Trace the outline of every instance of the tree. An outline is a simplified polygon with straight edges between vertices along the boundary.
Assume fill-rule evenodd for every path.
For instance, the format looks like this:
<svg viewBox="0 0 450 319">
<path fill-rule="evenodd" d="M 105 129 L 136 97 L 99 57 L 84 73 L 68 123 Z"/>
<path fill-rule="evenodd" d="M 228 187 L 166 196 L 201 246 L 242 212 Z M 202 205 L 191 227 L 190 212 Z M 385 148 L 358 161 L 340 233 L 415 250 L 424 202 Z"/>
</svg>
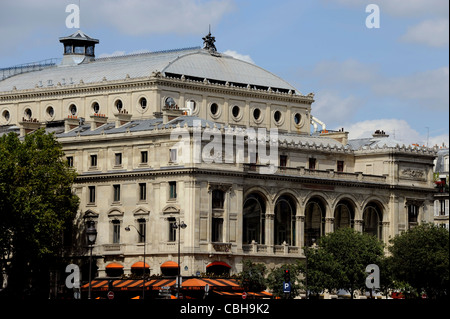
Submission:
<svg viewBox="0 0 450 319">
<path fill-rule="evenodd" d="M 265 265 L 260 263 L 254 263 L 250 260 L 246 259 L 243 262 L 243 268 L 242 272 L 238 275 L 238 279 L 240 284 L 245 290 L 245 291 L 258 292 L 262 291 L 266 289 L 266 281 L 265 276 L 267 269 Z"/>
<path fill-rule="evenodd" d="M 351 228 L 340 228 L 334 232 L 329 233 L 320 239 L 316 249 L 306 249 L 308 256 L 307 278 L 308 288 L 313 292 L 318 293 L 326 289 L 330 291 L 334 290 L 343 289 L 349 291 L 352 298 L 354 290 L 364 290 L 367 275 L 365 271 L 367 265 L 380 263 L 383 255 L 383 244 L 376 237 L 366 234 L 358 232 Z"/>
<path fill-rule="evenodd" d="M 389 249 L 391 256 L 389 257 L 393 271 L 393 275 L 398 282 L 410 287 L 410 294 L 405 295 L 421 297 L 422 292 L 426 294 L 428 298 L 439 298 L 448 297 L 449 277 L 449 230 L 429 223 L 420 225 L 401 234 L 390 240 L 391 245 Z"/>
<path fill-rule="evenodd" d="M 0 241 L 1 267 L 8 273 L 8 286 L 6 291 L 12 294 L 23 295 L 25 290 L 30 288 L 45 293 L 49 265 L 56 257 L 60 256 L 63 246 L 63 232 L 71 226 L 79 204 L 79 199 L 72 191 L 72 185 L 76 177 L 75 171 L 69 167 L 63 158 L 62 146 L 57 142 L 53 134 L 48 134 L 41 129 L 33 133 L 26 135 L 22 142 L 14 132 L 0 137 Z"/>
<path fill-rule="evenodd" d="M 290 298 L 294 298 L 299 295 L 301 288 L 300 282 L 298 279 L 301 272 L 301 265 L 298 261 L 295 263 L 289 264 L 285 264 L 271 270 L 267 278 L 267 284 L 268 286 L 276 297 L 282 297 L 285 295 L 283 290 L 283 284 L 285 281 L 284 275 L 286 270 L 289 270 L 290 275 L 291 289 Z"/>
</svg>

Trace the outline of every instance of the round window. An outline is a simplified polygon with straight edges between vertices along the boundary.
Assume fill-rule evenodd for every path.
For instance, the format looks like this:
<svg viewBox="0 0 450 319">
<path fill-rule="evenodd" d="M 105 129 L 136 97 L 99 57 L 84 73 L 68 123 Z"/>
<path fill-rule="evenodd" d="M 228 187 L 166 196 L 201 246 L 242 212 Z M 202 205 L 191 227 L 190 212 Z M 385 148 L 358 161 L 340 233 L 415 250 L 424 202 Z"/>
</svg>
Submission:
<svg viewBox="0 0 450 319">
<path fill-rule="evenodd" d="M 25 119 L 30 120 L 32 117 L 32 113 L 31 109 L 27 108 L 28 109 L 25 109 L 24 113 Z"/>
<path fill-rule="evenodd" d="M 232 113 L 233 117 L 237 118 L 238 117 L 240 113 L 240 109 L 239 106 L 234 106 L 232 109 Z"/>
<path fill-rule="evenodd" d="M 116 109 L 120 112 L 122 110 L 123 106 L 123 104 L 121 100 L 120 99 L 116 101 L 115 104 Z"/>
<path fill-rule="evenodd" d="M 147 107 L 147 102 L 146 98 L 142 97 L 139 101 L 139 104 L 142 109 L 146 109 Z"/>
<path fill-rule="evenodd" d="M 92 109 L 94 113 L 99 113 L 100 107 L 98 102 L 94 102 L 92 105 Z"/>
<path fill-rule="evenodd" d="M 8 122 L 10 118 L 10 114 L 8 110 L 4 110 L 2 114 L 3 119 L 7 122 Z"/>
<path fill-rule="evenodd" d="M 300 125 L 301 119 L 301 115 L 300 113 L 296 113 L 294 116 L 294 122 L 296 125 Z"/>
<path fill-rule="evenodd" d="M 176 107 L 176 105 L 175 101 L 172 97 L 168 97 L 165 101 L 165 104 L 166 108 L 167 108 L 171 109 Z"/>
<path fill-rule="evenodd" d="M 217 104 L 216 103 L 212 103 L 210 107 L 211 114 L 213 115 L 217 115 L 217 114 L 219 110 L 219 108 Z"/>
<path fill-rule="evenodd" d="M 257 108 L 255 110 L 254 108 L 253 115 L 253 116 L 255 120 L 259 120 L 261 117 L 261 110 Z"/>
<path fill-rule="evenodd" d="M 279 123 L 281 121 L 281 117 L 282 115 L 280 111 L 276 111 L 274 114 L 274 119 L 276 123 Z"/>
<path fill-rule="evenodd" d="M 77 108 L 75 104 L 71 104 L 73 105 L 70 105 L 69 110 L 71 115 L 75 116 L 77 113 Z"/>
<path fill-rule="evenodd" d="M 47 107 L 46 111 L 47 115 L 51 118 L 53 118 L 54 114 L 54 108 L 52 106 L 48 106 L 50 107 Z"/>
</svg>

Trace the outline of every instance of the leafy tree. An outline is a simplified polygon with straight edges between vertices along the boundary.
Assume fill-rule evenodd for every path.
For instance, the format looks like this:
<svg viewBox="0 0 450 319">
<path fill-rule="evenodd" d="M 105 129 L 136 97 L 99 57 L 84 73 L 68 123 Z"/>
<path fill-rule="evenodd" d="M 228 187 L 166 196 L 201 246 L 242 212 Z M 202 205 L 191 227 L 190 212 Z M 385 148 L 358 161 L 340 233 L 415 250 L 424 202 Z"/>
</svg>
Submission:
<svg viewBox="0 0 450 319">
<path fill-rule="evenodd" d="M 311 247 L 306 247 L 305 250 L 306 261 L 302 266 L 302 272 L 304 275 L 302 281 L 303 289 L 309 294 L 308 298 L 312 295 L 318 295 L 326 290 L 331 291 L 339 286 L 339 278 L 342 276 L 339 263 L 335 260 L 332 254 L 323 249 Z"/>
<path fill-rule="evenodd" d="M 408 287 L 409 293 L 404 295 L 420 297 L 423 292 L 430 298 L 439 298 L 448 297 L 449 277 L 449 231 L 436 225 L 430 224 L 422 224 L 397 236 L 390 240 L 391 246 L 388 248 L 392 255 L 389 257 L 394 276 L 398 282 Z"/>
<path fill-rule="evenodd" d="M 294 298 L 299 295 L 301 289 L 301 285 L 298 279 L 301 273 L 301 266 L 300 262 L 289 264 L 285 264 L 271 270 L 267 278 L 267 284 L 268 286 L 276 297 L 284 297 L 283 287 L 285 270 L 289 270 L 290 275 L 291 289 L 290 298 Z"/>
<path fill-rule="evenodd" d="M 42 129 L 30 134 L 26 135 L 22 142 L 14 132 L 0 137 L 0 245 L 1 267 L 8 273 L 8 286 L 6 291 L 12 294 L 23 295 L 25 290 L 32 286 L 33 290 L 45 289 L 41 284 L 48 284 L 47 275 L 50 263 L 54 261 L 56 256 L 60 256 L 63 245 L 63 232 L 70 226 L 78 208 L 79 200 L 77 196 L 72 193 L 72 185 L 76 175 L 75 171 L 69 167 L 63 159 L 63 153 L 61 145 L 57 142 L 53 134 L 48 134 Z M 38 283 L 41 278 L 43 283 Z"/>
<path fill-rule="evenodd" d="M 352 298 L 354 290 L 362 290 L 366 288 L 365 281 L 367 275 L 365 271 L 368 264 L 379 264 L 383 255 L 383 244 L 376 237 L 366 234 L 358 232 L 351 228 L 346 227 L 327 234 L 319 240 L 317 249 L 307 249 L 308 259 L 308 289 L 317 294 L 325 289 L 330 291 L 334 290 L 343 289 L 349 291 Z"/>
<path fill-rule="evenodd" d="M 258 292 L 262 291 L 266 289 L 266 281 L 265 276 L 267 269 L 265 265 L 261 263 L 254 263 L 248 259 L 244 259 L 243 262 L 243 268 L 242 272 L 238 275 L 238 279 L 240 284 L 246 291 L 250 292 Z"/>
</svg>

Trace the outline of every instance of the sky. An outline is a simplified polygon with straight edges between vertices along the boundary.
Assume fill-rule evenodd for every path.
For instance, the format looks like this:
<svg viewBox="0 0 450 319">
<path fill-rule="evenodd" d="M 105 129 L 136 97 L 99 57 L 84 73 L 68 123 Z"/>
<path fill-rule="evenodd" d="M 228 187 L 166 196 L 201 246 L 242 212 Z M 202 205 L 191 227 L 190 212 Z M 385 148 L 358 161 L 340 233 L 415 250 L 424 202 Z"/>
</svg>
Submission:
<svg viewBox="0 0 450 319">
<path fill-rule="evenodd" d="M 63 47 L 57 38 L 71 34 L 78 30 L 65 25 L 70 12 L 66 12 L 67 5 L 76 4 L 80 9 L 80 30 L 101 41 L 96 48 L 96 57 L 203 46 L 203 38 L 211 28 L 218 50 L 257 65 L 288 81 L 302 94 L 315 93 L 311 114 L 326 124 L 327 129 L 345 129 L 351 138 L 370 137 L 375 130 L 382 130 L 406 145 L 414 143 L 429 146 L 449 146 L 449 0 L 197 0 L 0 0 L 0 68 L 48 59 L 62 57 Z M 376 5 L 377 10 L 373 10 L 367 5 Z"/>
</svg>

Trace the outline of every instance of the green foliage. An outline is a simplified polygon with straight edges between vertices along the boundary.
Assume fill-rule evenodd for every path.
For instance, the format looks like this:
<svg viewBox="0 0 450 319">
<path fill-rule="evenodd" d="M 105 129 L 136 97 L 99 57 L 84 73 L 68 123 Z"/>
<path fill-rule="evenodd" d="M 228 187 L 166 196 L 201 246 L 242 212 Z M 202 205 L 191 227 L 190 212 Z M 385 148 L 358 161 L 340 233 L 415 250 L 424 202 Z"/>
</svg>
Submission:
<svg viewBox="0 0 450 319">
<path fill-rule="evenodd" d="M 376 237 L 366 234 L 358 232 L 351 228 L 341 228 L 333 232 L 326 235 L 319 240 L 318 247 L 314 248 L 307 248 L 306 253 L 308 258 L 307 271 L 307 285 L 312 294 L 316 294 L 321 292 L 326 289 L 330 291 L 341 289 L 348 290 L 353 297 L 353 290 L 365 290 L 365 280 L 367 276 L 365 272 L 366 266 L 370 264 L 380 264 L 383 254 L 383 244 Z"/>
<path fill-rule="evenodd" d="M 388 259 L 396 281 L 400 283 L 404 286 L 403 292 L 407 295 L 420 297 L 422 293 L 426 293 L 429 298 L 441 298 L 448 295 L 449 277 L 449 234 L 448 230 L 433 224 L 422 224 L 395 237 L 390 241 L 391 245 L 389 248 L 391 255 Z"/>
<path fill-rule="evenodd" d="M 243 260 L 243 268 L 242 272 L 238 275 L 238 279 L 241 286 L 248 292 L 259 292 L 265 290 L 267 285 L 266 281 L 265 276 L 267 269 L 265 265 L 260 263 L 254 263 L 250 260 L 245 259 L 247 260 Z"/>
<path fill-rule="evenodd" d="M 45 262 L 61 253 L 63 232 L 70 225 L 76 213 L 79 202 L 78 197 L 72 193 L 72 184 L 76 177 L 75 171 L 68 167 L 63 158 L 62 146 L 57 142 L 52 134 L 46 134 L 42 129 L 28 135 L 21 141 L 16 134 L 12 133 L 0 137 L 0 253 L 2 257 L 2 267 L 8 266 L 10 277 L 8 286 L 14 285 L 16 277 L 25 276 L 26 272 L 32 271 L 33 267 L 41 268 Z"/>
<path fill-rule="evenodd" d="M 300 294 L 301 286 L 299 279 L 300 274 L 302 269 L 300 262 L 294 263 L 281 265 L 280 267 L 272 269 L 268 275 L 267 280 L 267 284 L 274 296 L 279 297 L 284 297 L 283 287 L 285 270 L 288 269 L 290 273 L 291 291 L 290 298 L 294 298 Z"/>
</svg>

